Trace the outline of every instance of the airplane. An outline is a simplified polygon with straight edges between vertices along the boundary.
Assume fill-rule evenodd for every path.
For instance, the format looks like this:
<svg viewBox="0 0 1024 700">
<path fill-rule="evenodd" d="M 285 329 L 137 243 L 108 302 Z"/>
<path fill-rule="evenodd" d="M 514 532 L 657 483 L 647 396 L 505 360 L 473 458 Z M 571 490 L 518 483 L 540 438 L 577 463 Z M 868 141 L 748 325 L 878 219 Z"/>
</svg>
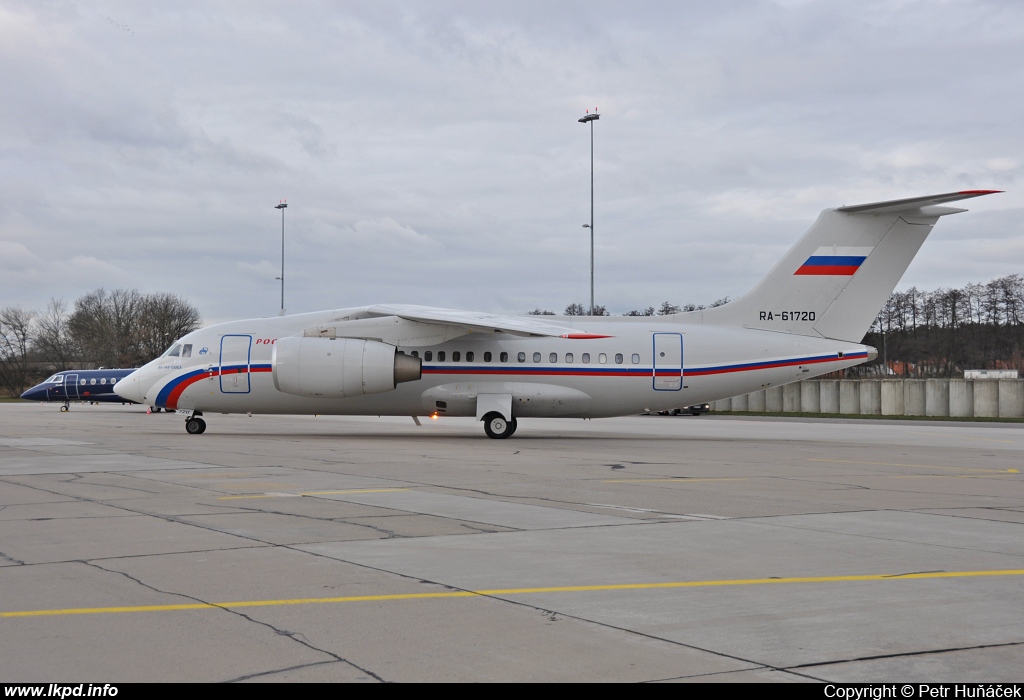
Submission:
<svg viewBox="0 0 1024 700">
<path fill-rule="evenodd" d="M 939 218 L 966 210 L 943 205 L 999 191 L 971 190 L 828 209 L 750 292 L 722 306 L 661 317 L 515 317 L 414 305 L 376 305 L 222 323 L 186 334 L 159 357 L 120 380 L 113 389 L 122 398 L 183 413 L 188 434 L 205 432 L 204 413 L 234 413 L 411 416 L 418 425 L 421 416 L 475 416 L 489 438 L 508 438 L 516 431 L 519 418 L 547 417 L 599 418 L 665 410 L 727 398 L 848 368 L 876 358 L 877 350 L 860 342 Z"/>
<path fill-rule="evenodd" d="M 30 401 L 55 401 L 62 402 L 60 412 L 67 412 L 71 401 L 110 403 L 137 403 L 120 396 L 114 392 L 115 383 L 133 373 L 136 368 L 122 369 L 101 369 L 94 370 L 82 370 L 70 369 L 53 375 L 22 393 L 20 397 Z"/>
</svg>

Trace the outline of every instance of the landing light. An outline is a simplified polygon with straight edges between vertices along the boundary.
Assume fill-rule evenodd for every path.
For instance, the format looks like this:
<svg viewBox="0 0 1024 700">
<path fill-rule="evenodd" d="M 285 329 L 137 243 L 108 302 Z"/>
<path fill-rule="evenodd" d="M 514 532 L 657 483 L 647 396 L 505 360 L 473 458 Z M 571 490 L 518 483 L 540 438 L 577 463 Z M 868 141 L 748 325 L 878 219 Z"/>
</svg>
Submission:
<svg viewBox="0 0 1024 700">
<path fill-rule="evenodd" d="M 436 412 L 430 415 L 431 419 L 436 420 L 438 419 L 438 415 Z"/>
</svg>

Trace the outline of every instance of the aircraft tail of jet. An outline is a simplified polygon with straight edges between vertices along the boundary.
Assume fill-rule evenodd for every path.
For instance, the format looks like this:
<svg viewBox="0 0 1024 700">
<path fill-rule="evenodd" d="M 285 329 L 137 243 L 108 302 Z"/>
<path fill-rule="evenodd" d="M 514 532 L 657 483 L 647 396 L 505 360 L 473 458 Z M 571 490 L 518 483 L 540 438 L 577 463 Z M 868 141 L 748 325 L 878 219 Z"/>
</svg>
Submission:
<svg viewBox="0 0 1024 700">
<path fill-rule="evenodd" d="M 809 230 L 756 287 L 741 297 L 723 306 L 696 312 L 705 324 L 728 325 L 855 342 L 860 342 L 939 218 L 966 210 L 942 205 L 947 203 L 998 192 L 994 190 L 973 190 L 824 210 Z"/>
</svg>

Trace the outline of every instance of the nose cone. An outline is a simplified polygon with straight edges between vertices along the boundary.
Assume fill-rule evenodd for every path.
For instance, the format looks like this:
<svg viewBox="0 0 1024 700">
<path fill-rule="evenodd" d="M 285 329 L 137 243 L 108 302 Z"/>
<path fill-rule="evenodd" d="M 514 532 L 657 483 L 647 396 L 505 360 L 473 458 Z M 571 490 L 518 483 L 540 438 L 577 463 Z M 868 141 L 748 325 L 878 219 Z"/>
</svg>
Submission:
<svg viewBox="0 0 1024 700">
<path fill-rule="evenodd" d="M 137 403 L 145 403 L 145 389 L 149 387 L 142 387 L 140 371 L 136 370 L 116 383 L 114 387 L 114 392 L 122 398 Z"/>
<path fill-rule="evenodd" d="M 878 350 L 875 348 L 867 345 L 868 359 L 869 362 L 875 360 L 878 356 Z"/>
<path fill-rule="evenodd" d="M 44 385 L 36 385 L 21 394 L 20 398 L 32 401 L 44 401 L 48 399 L 47 390 Z"/>
</svg>

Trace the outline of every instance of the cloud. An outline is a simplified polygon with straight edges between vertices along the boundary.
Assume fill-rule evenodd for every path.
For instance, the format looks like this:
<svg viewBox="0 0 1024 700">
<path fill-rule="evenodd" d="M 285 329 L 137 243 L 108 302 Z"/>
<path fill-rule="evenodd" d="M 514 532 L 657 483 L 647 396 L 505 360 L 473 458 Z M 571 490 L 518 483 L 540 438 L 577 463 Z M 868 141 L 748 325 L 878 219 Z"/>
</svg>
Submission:
<svg viewBox="0 0 1024 700">
<path fill-rule="evenodd" d="M 1019 239 L 1018 216 L 985 216 L 1024 207 L 1020 124 L 1024 119 L 1024 67 L 1019 48 L 1024 9 L 1020 3 L 747 1 L 705 5 L 658 2 L 553 5 L 533 0 L 501 6 L 455 2 L 230 6 L 186 1 L 172 5 L 7 3 L 0 10 L 0 67 L 6 95 L 0 106 L 0 297 L 41 306 L 51 295 L 74 297 L 101 285 L 187 293 L 210 320 L 277 312 L 281 214 L 272 207 L 286 196 L 287 305 L 291 311 L 384 301 L 406 301 L 511 313 L 589 298 L 589 239 L 579 226 L 590 218 L 590 128 L 575 121 L 587 107 L 603 110 L 594 128 L 597 301 L 622 311 L 665 301 L 703 303 L 748 289 L 827 206 L 979 187 L 1007 188 L 1008 194 L 969 202 L 972 213 L 942 220 L 903 283 L 951 286 L 1024 267 L 1024 250 L 986 243 Z"/>
</svg>

